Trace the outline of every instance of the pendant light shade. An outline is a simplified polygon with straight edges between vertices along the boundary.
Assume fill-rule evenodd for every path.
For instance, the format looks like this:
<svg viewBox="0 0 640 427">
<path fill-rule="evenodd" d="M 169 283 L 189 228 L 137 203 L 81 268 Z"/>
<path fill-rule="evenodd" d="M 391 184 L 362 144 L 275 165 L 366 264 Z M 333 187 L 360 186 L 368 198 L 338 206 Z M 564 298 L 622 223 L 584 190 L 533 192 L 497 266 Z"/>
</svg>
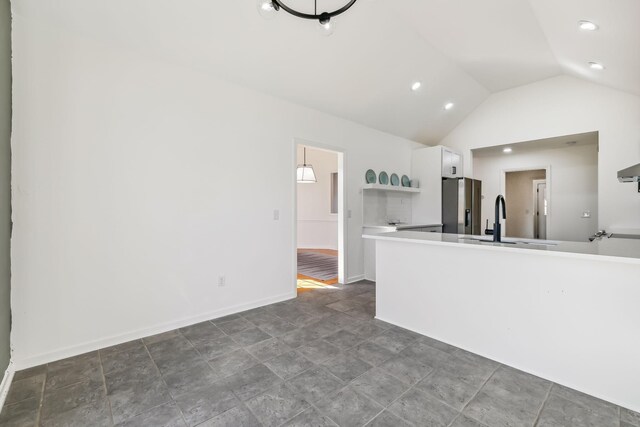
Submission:
<svg viewBox="0 0 640 427">
<path fill-rule="evenodd" d="M 297 183 L 305 183 L 303 184 L 312 183 L 316 183 L 317 181 L 315 173 L 311 164 L 306 164 L 306 147 L 304 147 L 304 157 L 303 164 L 297 166 Z"/>
<path fill-rule="evenodd" d="M 311 165 L 299 165 L 297 169 L 297 183 L 316 183 L 317 181 L 314 171 Z"/>
</svg>

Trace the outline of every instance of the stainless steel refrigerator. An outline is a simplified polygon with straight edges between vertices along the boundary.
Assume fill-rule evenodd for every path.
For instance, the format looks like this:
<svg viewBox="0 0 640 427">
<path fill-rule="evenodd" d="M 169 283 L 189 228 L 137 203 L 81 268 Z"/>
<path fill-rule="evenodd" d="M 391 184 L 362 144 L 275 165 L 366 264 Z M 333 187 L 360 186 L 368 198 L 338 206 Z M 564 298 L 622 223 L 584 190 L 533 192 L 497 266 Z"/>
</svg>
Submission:
<svg viewBox="0 0 640 427">
<path fill-rule="evenodd" d="M 481 194 L 482 186 L 481 181 L 468 178 L 443 178 L 442 185 L 442 211 L 443 233 L 478 235 L 482 234 L 481 213 Z"/>
</svg>

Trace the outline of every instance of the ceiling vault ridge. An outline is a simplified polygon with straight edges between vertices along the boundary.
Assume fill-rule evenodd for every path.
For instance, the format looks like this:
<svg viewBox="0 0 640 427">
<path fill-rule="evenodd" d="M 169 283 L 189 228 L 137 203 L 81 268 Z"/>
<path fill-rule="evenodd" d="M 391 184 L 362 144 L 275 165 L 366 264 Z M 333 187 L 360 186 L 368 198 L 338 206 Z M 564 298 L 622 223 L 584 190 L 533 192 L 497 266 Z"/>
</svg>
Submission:
<svg viewBox="0 0 640 427">
<path fill-rule="evenodd" d="M 209 2 L 182 0 L 87 2 L 83 0 L 61 0 L 54 2 L 24 0 L 12 3 L 15 39 L 19 46 L 50 46 L 66 54 L 89 42 L 120 51 L 127 60 L 154 60 L 206 74 L 225 82 L 420 143 L 436 143 L 443 140 L 490 97 L 513 89 L 564 76 L 640 97 L 640 27 L 635 22 L 640 14 L 640 0 L 621 0 L 615 9 L 595 0 L 461 0 L 449 3 L 438 0 L 404 0 L 389 6 L 380 1 L 361 1 L 348 13 L 334 17 L 337 29 L 331 37 L 322 37 L 316 29 L 317 24 L 280 13 L 275 21 L 266 21 L 256 9 L 256 1 Z M 598 29 L 590 32 L 580 31 L 579 21 L 592 20 Z M 94 57 L 99 63 L 118 56 L 112 54 Z M 590 61 L 604 65 L 600 71 L 589 67 Z M 418 83 L 419 90 L 410 89 Z"/>
</svg>

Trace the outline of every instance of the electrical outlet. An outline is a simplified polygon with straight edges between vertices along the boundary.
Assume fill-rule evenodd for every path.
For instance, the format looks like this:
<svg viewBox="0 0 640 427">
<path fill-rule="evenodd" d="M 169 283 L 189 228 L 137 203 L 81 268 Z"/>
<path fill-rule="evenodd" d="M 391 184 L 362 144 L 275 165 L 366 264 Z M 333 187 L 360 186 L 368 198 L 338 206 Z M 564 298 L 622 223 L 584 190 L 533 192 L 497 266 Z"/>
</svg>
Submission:
<svg viewBox="0 0 640 427">
<path fill-rule="evenodd" d="M 590 218 L 591 216 L 591 211 L 587 210 L 585 212 L 584 210 L 581 216 L 581 218 Z"/>
<path fill-rule="evenodd" d="M 223 275 L 218 277 L 218 286 L 220 287 L 224 287 L 226 284 L 226 277 Z"/>
</svg>

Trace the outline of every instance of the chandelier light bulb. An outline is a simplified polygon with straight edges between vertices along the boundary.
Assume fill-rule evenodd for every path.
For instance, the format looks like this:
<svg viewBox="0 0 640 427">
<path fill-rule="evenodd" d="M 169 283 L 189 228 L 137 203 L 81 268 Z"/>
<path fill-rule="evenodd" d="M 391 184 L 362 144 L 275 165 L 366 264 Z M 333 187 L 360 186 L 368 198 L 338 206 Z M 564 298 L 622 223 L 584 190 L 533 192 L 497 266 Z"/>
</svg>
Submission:
<svg viewBox="0 0 640 427">
<path fill-rule="evenodd" d="M 333 34 L 335 28 L 335 24 L 331 19 L 349 10 L 355 4 L 357 0 L 341 0 L 345 2 L 341 7 L 334 10 L 328 10 L 318 14 L 317 7 L 317 0 L 314 3 L 314 9 L 313 13 L 305 12 L 297 10 L 288 5 L 282 0 L 258 0 L 257 4 L 259 13 L 265 18 L 270 19 L 275 16 L 279 10 L 283 11 L 298 18 L 319 22 L 318 28 L 323 35 L 327 36 Z"/>
<path fill-rule="evenodd" d="M 335 29 L 335 22 L 329 19 L 325 19 L 327 20 L 320 20 L 319 23 L 319 27 L 321 34 L 326 35 L 324 36 L 329 36 L 333 34 Z"/>
<path fill-rule="evenodd" d="M 274 19 L 277 14 L 278 9 L 276 5 L 270 0 L 257 0 L 257 8 L 261 16 L 266 19 Z"/>
</svg>

